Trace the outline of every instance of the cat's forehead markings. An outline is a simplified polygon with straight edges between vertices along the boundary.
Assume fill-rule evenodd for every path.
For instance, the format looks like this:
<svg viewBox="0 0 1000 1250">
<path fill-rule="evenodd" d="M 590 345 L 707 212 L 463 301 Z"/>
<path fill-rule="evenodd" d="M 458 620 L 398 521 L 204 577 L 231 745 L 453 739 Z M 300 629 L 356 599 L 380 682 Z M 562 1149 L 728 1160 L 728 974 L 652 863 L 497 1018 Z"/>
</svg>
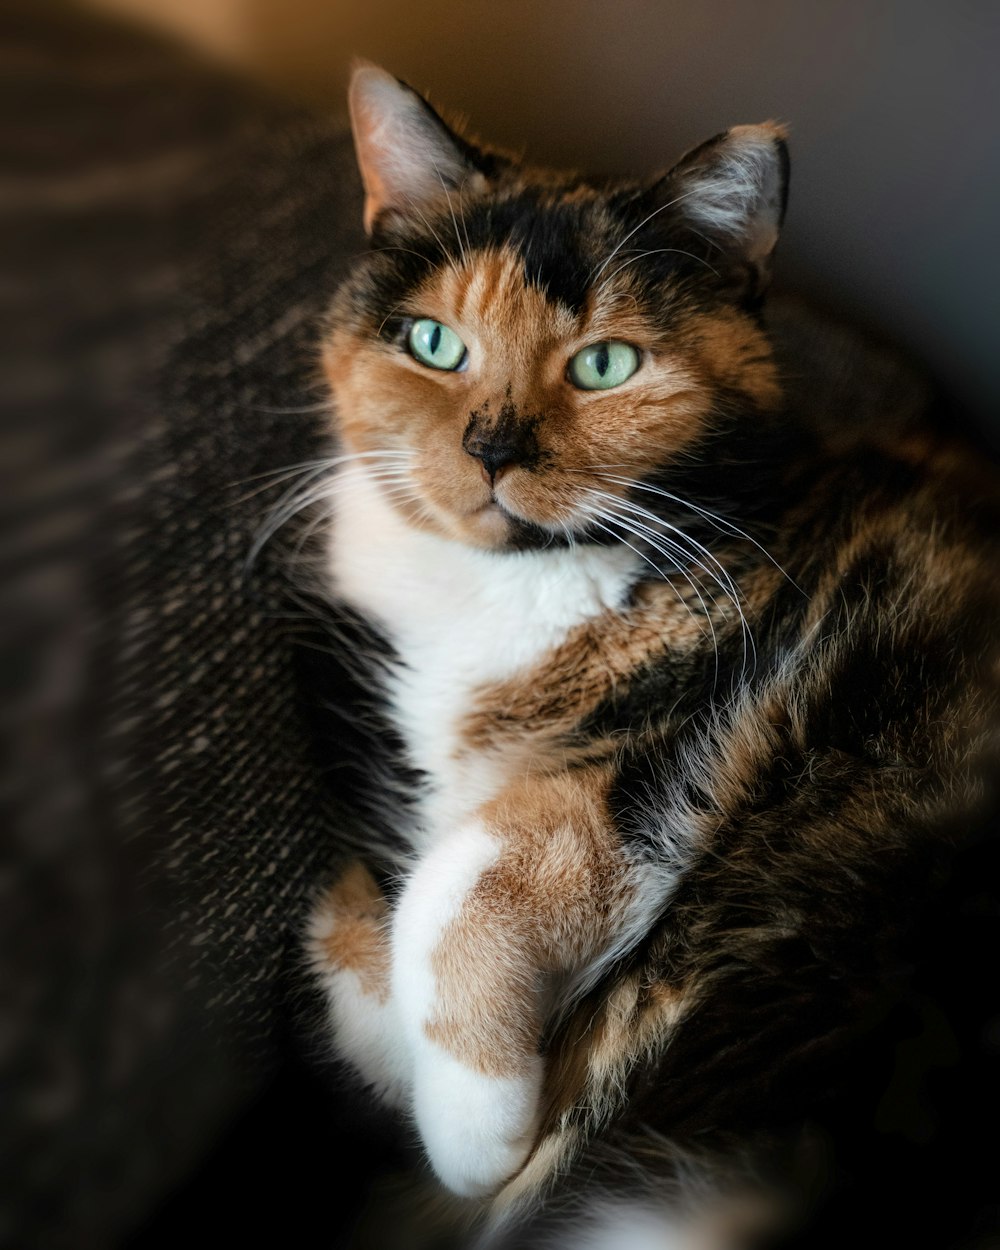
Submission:
<svg viewBox="0 0 1000 1250">
<path fill-rule="evenodd" d="M 418 297 L 434 306 L 446 321 L 449 317 L 481 334 L 502 337 L 511 349 L 546 340 L 558 340 L 580 331 L 580 320 L 562 305 L 552 304 L 538 287 L 526 283 L 520 257 L 512 249 L 504 248 L 473 253 L 464 265 L 434 274 Z"/>
<path fill-rule="evenodd" d="M 471 289 L 475 282 L 475 269 L 466 264 L 456 271 L 452 271 L 455 289 L 451 296 L 454 306 L 456 320 L 461 321 L 466 311 L 466 303 Z"/>
<path fill-rule="evenodd" d="M 462 234 L 467 246 L 473 250 L 503 248 L 516 255 L 524 282 L 540 290 L 550 306 L 563 308 L 577 315 L 586 304 L 590 288 L 590 276 L 603 258 L 604 248 L 595 244 L 595 234 L 604 235 L 593 191 L 528 184 L 506 195 L 471 203 L 463 215 Z"/>
</svg>

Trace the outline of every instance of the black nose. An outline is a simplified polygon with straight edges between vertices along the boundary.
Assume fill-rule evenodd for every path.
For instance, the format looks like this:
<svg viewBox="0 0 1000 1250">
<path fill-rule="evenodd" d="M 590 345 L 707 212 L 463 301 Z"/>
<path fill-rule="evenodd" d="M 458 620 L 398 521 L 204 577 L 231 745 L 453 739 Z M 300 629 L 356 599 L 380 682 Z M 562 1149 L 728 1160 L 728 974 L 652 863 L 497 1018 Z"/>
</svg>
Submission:
<svg viewBox="0 0 1000 1250">
<path fill-rule="evenodd" d="M 522 453 L 517 444 L 509 440 L 477 436 L 463 440 L 463 445 L 468 454 L 481 462 L 483 470 L 492 485 L 510 467 L 518 463 L 522 458 Z"/>
<path fill-rule="evenodd" d="M 493 486 L 506 470 L 516 465 L 530 465 L 538 456 L 538 446 L 534 428 L 534 422 L 520 421 L 509 416 L 505 419 L 501 419 L 488 427 L 474 417 L 470 421 L 463 438 L 463 447 L 469 455 L 480 461 L 484 475 Z"/>
</svg>

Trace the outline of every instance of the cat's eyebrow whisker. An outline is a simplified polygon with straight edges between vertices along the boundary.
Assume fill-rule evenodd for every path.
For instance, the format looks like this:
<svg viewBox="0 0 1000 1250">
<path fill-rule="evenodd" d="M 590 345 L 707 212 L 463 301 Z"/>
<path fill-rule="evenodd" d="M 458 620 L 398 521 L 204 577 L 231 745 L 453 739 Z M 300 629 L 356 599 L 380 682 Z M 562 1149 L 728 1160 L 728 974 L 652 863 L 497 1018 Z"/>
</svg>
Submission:
<svg viewBox="0 0 1000 1250">
<path fill-rule="evenodd" d="M 405 299 L 397 302 L 387 313 L 380 323 L 376 331 L 376 337 L 381 338 L 382 331 L 387 323 L 397 311 L 406 302 Z"/>
<path fill-rule="evenodd" d="M 427 217 L 416 203 L 412 206 L 439 245 L 445 258 L 450 268 L 457 273 L 459 268 L 454 256 L 446 246 L 444 242 Z"/>
<path fill-rule="evenodd" d="M 433 266 L 436 263 L 433 258 L 415 249 L 397 244 L 384 244 L 380 243 L 373 250 L 378 253 L 397 252 L 414 256 Z"/>
<path fill-rule="evenodd" d="M 464 184 L 460 183 L 458 190 L 459 200 L 459 217 L 465 238 L 466 249 L 468 254 L 472 252 L 472 247 L 468 231 L 468 226 L 465 218 L 464 205 Z"/>
<path fill-rule="evenodd" d="M 624 262 L 603 280 L 597 291 L 598 299 L 602 296 L 604 292 L 615 277 L 631 264 L 650 256 L 667 253 L 674 253 L 686 256 L 695 261 L 705 266 L 718 276 L 718 271 L 705 260 L 691 253 L 679 248 L 658 248 L 644 251 L 632 256 Z"/>
<path fill-rule="evenodd" d="M 695 193 L 698 188 L 692 188 L 653 210 L 618 243 L 601 265 L 588 279 L 589 282 L 596 282 L 607 266 L 621 250 L 627 242 L 657 215 Z"/>
<path fill-rule="evenodd" d="M 445 195 L 453 225 L 456 241 L 462 261 L 464 267 L 468 267 L 468 257 L 463 246 L 459 230 L 458 222 L 452 205 L 451 196 L 445 181 L 439 169 L 435 166 L 435 172 L 440 182 Z"/>
<path fill-rule="evenodd" d="M 632 291 L 624 290 L 614 292 L 608 297 L 603 300 L 602 306 L 605 311 L 610 308 L 619 301 L 629 301 L 637 312 L 639 309 L 639 302 L 637 297 Z"/>
</svg>

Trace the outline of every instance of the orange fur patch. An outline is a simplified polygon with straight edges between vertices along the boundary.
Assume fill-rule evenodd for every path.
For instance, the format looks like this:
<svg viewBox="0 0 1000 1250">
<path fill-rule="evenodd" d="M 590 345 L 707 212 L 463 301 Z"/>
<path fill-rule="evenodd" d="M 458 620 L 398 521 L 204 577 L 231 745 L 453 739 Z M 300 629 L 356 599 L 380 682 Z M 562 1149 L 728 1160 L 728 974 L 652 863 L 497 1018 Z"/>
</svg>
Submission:
<svg viewBox="0 0 1000 1250">
<path fill-rule="evenodd" d="M 599 951 L 628 897 L 630 885 L 606 802 L 612 771 L 602 766 L 553 777 L 529 779 L 488 805 L 479 813 L 490 831 L 504 842 L 498 861 L 482 874 L 460 911 L 442 935 L 432 961 L 438 988 L 437 1013 L 427 1027 L 427 1035 L 469 1066 L 491 1076 L 518 1075 L 538 1049 L 542 1026 L 536 988 L 538 976 L 572 969 Z M 489 975 L 480 979 L 473 974 L 478 967 L 489 968 Z"/>
<path fill-rule="evenodd" d="M 483 687 L 476 693 L 474 710 L 466 716 L 462 730 L 462 749 L 472 751 L 498 749 L 509 739 L 523 743 L 526 736 L 561 736 L 572 730 L 618 683 L 667 650 L 682 652 L 704 643 L 708 630 L 705 621 L 697 617 L 682 596 L 683 588 L 662 582 L 640 585 L 633 605 L 624 612 L 609 612 L 579 626 L 538 665 L 515 678 Z"/>
<path fill-rule="evenodd" d="M 372 875 L 359 860 L 350 865 L 328 893 L 320 909 L 314 945 L 314 951 L 320 966 L 329 971 L 351 971 L 358 975 L 364 993 L 385 1002 L 389 994 L 389 955 L 385 931 L 388 912 L 386 901 Z"/>
</svg>

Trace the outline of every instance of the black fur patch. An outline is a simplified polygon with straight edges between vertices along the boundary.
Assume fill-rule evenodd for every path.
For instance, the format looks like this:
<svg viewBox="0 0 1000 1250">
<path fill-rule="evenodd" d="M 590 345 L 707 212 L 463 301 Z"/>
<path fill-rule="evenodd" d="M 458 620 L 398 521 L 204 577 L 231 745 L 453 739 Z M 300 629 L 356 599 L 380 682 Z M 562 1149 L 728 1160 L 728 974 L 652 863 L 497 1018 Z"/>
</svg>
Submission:
<svg viewBox="0 0 1000 1250">
<path fill-rule="evenodd" d="M 551 457 L 539 447 L 537 432 L 543 418 L 541 414 L 522 412 L 511 399 L 511 389 L 508 385 L 506 396 L 496 416 L 492 416 L 488 401 L 480 408 L 472 411 L 463 436 L 462 445 L 468 453 L 481 461 L 491 474 L 499 466 L 513 464 L 530 471 L 536 471 L 550 463 Z"/>
</svg>

